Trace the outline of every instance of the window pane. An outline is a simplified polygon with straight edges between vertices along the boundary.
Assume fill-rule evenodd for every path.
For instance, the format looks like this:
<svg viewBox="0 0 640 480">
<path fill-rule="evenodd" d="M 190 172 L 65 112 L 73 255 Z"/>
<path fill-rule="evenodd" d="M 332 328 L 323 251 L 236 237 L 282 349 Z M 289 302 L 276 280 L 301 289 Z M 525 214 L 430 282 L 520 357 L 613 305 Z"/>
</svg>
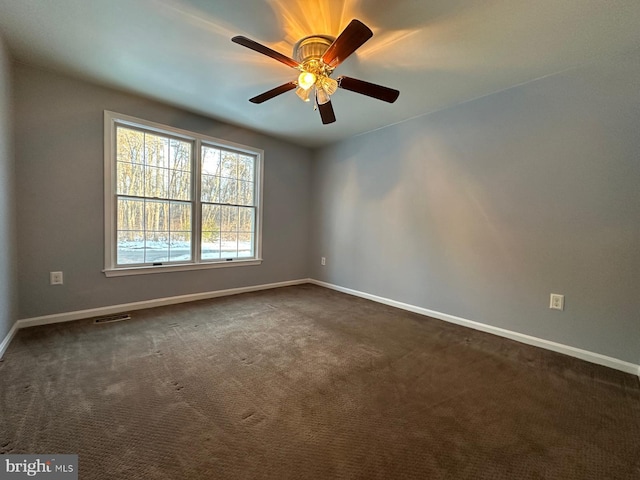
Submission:
<svg viewBox="0 0 640 480">
<path fill-rule="evenodd" d="M 121 161 L 126 162 L 142 164 L 143 162 L 144 146 L 144 133 L 142 132 L 122 127 L 117 127 L 117 161 Z"/>
<path fill-rule="evenodd" d="M 202 174 L 213 175 L 220 175 L 220 149 L 204 146 L 202 148 Z"/>
<path fill-rule="evenodd" d="M 203 204 L 202 207 L 202 216 L 201 257 L 205 260 L 220 259 L 220 206 Z"/>
<path fill-rule="evenodd" d="M 165 262 L 169 260 L 169 236 L 168 232 L 155 232 L 147 230 L 145 237 L 145 262 L 150 263 Z"/>
<path fill-rule="evenodd" d="M 169 198 L 176 200 L 191 200 L 191 175 L 189 172 L 185 172 L 174 170 L 168 170 L 169 180 Z"/>
<path fill-rule="evenodd" d="M 170 139 L 170 159 L 169 168 L 190 172 L 191 170 L 191 143 L 174 139 Z"/>
<path fill-rule="evenodd" d="M 145 133 L 145 163 L 149 166 L 168 168 L 169 146 L 169 138 L 159 136 L 149 133 Z"/>
<path fill-rule="evenodd" d="M 238 229 L 238 207 L 220 206 L 220 230 L 228 232 L 236 232 Z"/>
<path fill-rule="evenodd" d="M 238 216 L 238 232 L 252 232 L 255 230 L 254 223 L 254 208 L 247 208 L 239 207 Z"/>
<path fill-rule="evenodd" d="M 163 168 L 145 167 L 145 196 L 153 198 L 168 198 L 168 170 Z"/>
<path fill-rule="evenodd" d="M 180 232 L 191 231 L 191 220 L 192 216 L 191 209 L 191 204 L 175 202 L 170 202 L 170 222 L 169 229 L 173 232 Z"/>
<path fill-rule="evenodd" d="M 240 155 L 238 161 L 238 174 L 237 176 L 239 180 L 247 181 L 251 182 L 254 181 L 254 164 L 255 160 L 253 156 Z"/>
<path fill-rule="evenodd" d="M 215 205 L 202 204 L 202 212 L 201 227 L 203 231 L 216 232 L 220 231 L 220 206 Z"/>
<path fill-rule="evenodd" d="M 221 151 L 221 169 L 220 174 L 222 177 L 237 178 L 237 174 L 238 154 L 236 153 L 225 151 Z"/>
<path fill-rule="evenodd" d="M 148 231 L 163 232 L 169 230 L 169 202 L 163 202 L 159 201 L 147 200 L 145 203 L 145 229 Z"/>
<path fill-rule="evenodd" d="M 238 257 L 254 257 L 253 248 L 253 242 L 254 234 L 249 232 L 238 233 Z"/>
<path fill-rule="evenodd" d="M 204 231 L 203 229 L 201 240 L 201 259 L 206 260 L 220 259 L 220 235 L 219 231 Z"/>
<path fill-rule="evenodd" d="M 238 189 L 238 184 L 237 180 L 223 177 L 220 177 L 220 189 L 219 187 L 220 194 L 219 203 L 228 204 L 238 204 L 238 197 L 237 193 Z"/>
<path fill-rule="evenodd" d="M 117 265 L 136 264 L 144 263 L 144 231 L 119 231 L 117 235 Z"/>
<path fill-rule="evenodd" d="M 116 191 L 118 195 L 144 196 L 144 167 L 139 164 L 121 162 L 117 162 L 117 186 Z"/>
<path fill-rule="evenodd" d="M 117 205 L 118 212 L 117 215 L 117 228 L 119 231 L 134 230 L 144 230 L 144 200 L 122 198 L 118 198 Z"/>
<path fill-rule="evenodd" d="M 218 202 L 219 198 L 219 185 L 220 177 L 218 177 L 207 175 L 202 175 L 201 184 L 201 200 L 205 202 Z"/>
<path fill-rule="evenodd" d="M 170 250 L 169 261 L 188 261 L 192 260 L 191 243 L 191 232 L 171 232 L 170 234 Z"/>
<path fill-rule="evenodd" d="M 238 242 L 238 234 L 235 232 L 221 232 L 221 258 L 237 258 Z"/>
<path fill-rule="evenodd" d="M 254 191 L 254 183 L 252 182 L 238 181 L 238 205 L 254 205 L 254 197 L 253 199 Z"/>
<path fill-rule="evenodd" d="M 147 263 L 169 261 L 192 261 L 191 242 L 191 223 L 192 207 L 190 203 L 147 200 L 140 199 L 118 198 L 118 231 L 117 264 Z"/>
</svg>

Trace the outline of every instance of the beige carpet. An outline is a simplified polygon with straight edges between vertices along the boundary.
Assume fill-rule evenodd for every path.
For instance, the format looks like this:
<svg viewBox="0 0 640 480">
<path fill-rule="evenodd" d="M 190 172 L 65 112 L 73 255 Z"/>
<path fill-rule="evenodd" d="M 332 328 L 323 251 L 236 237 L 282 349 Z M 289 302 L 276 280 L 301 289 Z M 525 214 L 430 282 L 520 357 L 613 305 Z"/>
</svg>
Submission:
<svg viewBox="0 0 640 480">
<path fill-rule="evenodd" d="M 640 389 L 636 377 L 315 286 L 304 285 L 132 313 L 130 321 L 95 326 L 90 320 L 20 330 L 0 364 L 0 453 L 79 453 L 81 479 L 575 479 L 640 479 Z"/>
</svg>

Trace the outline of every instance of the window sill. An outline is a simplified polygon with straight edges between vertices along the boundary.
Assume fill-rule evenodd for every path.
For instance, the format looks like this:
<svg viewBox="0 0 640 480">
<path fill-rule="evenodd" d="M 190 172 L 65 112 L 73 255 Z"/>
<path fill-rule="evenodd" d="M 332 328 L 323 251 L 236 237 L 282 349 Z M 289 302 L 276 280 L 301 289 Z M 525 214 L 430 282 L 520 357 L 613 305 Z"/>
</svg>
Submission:
<svg viewBox="0 0 640 480">
<path fill-rule="evenodd" d="M 184 271 L 188 271 L 232 267 L 253 266 L 262 264 L 262 259 L 251 259 L 243 260 L 239 259 L 231 261 L 193 264 L 172 264 L 166 265 L 126 267 L 108 269 L 102 270 L 106 277 L 115 277 L 135 275 L 153 274 L 173 272 Z"/>
</svg>

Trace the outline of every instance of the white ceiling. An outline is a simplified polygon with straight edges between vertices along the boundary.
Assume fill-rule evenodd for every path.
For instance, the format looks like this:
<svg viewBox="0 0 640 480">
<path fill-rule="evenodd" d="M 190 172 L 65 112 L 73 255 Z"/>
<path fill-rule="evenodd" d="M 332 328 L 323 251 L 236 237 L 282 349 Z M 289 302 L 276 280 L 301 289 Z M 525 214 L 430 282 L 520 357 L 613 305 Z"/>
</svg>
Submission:
<svg viewBox="0 0 640 480">
<path fill-rule="evenodd" d="M 0 0 L 0 31 L 16 59 L 26 63 L 65 72 L 162 101 L 234 124 L 241 125 L 307 146 L 317 146 L 422 115 L 592 61 L 596 58 L 636 50 L 640 45 L 640 0 L 175 0 Z M 311 104 L 302 103 L 292 91 L 258 106 L 248 102 L 249 98 L 295 78 L 296 72 L 280 63 L 229 41 L 233 35 L 245 35 L 291 57 L 294 42 L 311 33 L 337 36 L 353 17 L 361 20 L 373 30 L 375 36 L 337 69 L 335 75 L 347 75 L 401 90 L 399 101 L 392 105 L 340 89 L 332 98 L 338 122 L 324 126 Z"/>
</svg>

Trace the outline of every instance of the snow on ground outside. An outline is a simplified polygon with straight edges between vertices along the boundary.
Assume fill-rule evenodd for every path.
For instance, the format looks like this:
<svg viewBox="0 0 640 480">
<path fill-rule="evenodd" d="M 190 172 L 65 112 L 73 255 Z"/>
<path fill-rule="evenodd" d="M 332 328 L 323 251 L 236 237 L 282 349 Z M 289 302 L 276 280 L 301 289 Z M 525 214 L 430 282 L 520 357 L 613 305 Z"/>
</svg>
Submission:
<svg viewBox="0 0 640 480">
<path fill-rule="evenodd" d="M 142 241 L 140 242 L 119 242 L 117 249 L 118 265 L 130 264 L 153 263 L 173 261 L 192 261 L 190 242 L 177 242 L 169 244 L 169 242 L 146 242 Z M 202 258 L 205 260 L 210 259 L 251 257 L 253 254 L 251 247 L 251 242 L 216 242 L 214 243 L 206 242 L 202 244 Z"/>
</svg>

